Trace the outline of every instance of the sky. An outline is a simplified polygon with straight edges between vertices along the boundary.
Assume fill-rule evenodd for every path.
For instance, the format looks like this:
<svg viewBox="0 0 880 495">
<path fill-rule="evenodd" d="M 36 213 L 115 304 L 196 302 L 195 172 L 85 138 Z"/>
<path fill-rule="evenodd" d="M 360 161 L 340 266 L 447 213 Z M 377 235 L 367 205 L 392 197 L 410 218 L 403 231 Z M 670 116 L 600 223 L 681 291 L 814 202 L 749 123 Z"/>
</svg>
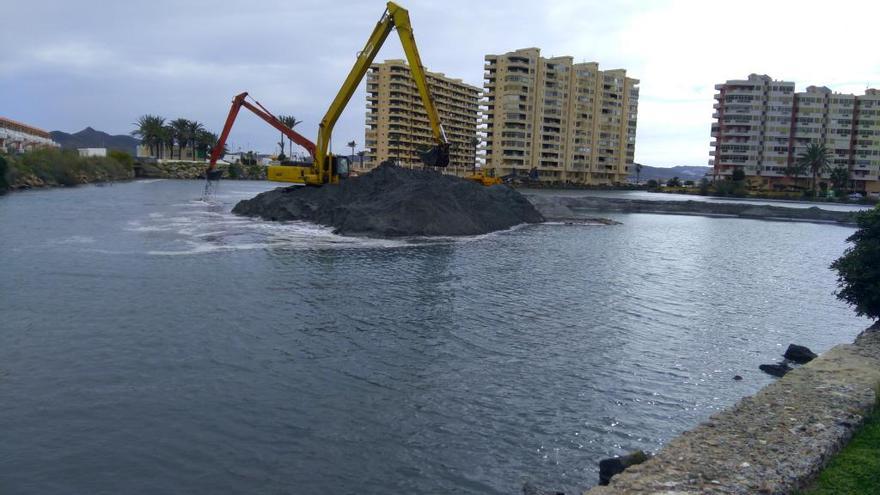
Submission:
<svg viewBox="0 0 880 495">
<path fill-rule="evenodd" d="M 88 126 L 113 134 L 130 134 L 139 115 L 154 114 L 198 120 L 215 133 L 221 130 L 233 96 L 245 90 L 275 114 L 291 114 L 303 121 L 296 130 L 314 140 L 317 126 L 386 6 L 379 0 L 78 0 L 3 0 L 0 35 L 0 115 L 46 129 L 76 132 Z M 707 165 L 714 85 L 756 73 L 796 82 L 799 91 L 812 84 L 859 95 L 868 86 L 880 88 L 880 52 L 876 45 L 880 2 L 840 0 L 833 2 L 762 0 L 717 1 L 509 0 L 400 0 L 409 12 L 424 66 L 482 88 L 483 56 L 538 46 L 544 56 L 572 56 L 576 62 L 598 61 L 600 69 L 622 68 L 641 81 L 635 161 L 652 166 Z M 254 116 L 242 111 L 230 137 L 230 148 L 271 152 L 280 135 Z M 362 83 L 334 130 L 334 147 L 341 150 L 350 139 L 363 144 L 366 99 Z M 377 61 L 404 57 L 394 32 L 377 57 Z"/>
</svg>

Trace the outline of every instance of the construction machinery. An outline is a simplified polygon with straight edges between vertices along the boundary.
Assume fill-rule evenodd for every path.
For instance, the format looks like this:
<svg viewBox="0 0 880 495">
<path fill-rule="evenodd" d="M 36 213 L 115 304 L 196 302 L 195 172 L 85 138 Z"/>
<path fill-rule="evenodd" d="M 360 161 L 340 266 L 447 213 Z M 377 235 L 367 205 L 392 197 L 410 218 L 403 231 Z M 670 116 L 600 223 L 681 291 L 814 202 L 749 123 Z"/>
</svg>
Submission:
<svg viewBox="0 0 880 495">
<path fill-rule="evenodd" d="M 478 171 L 475 171 L 468 175 L 464 176 L 464 179 L 476 182 L 487 187 L 504 183 L 502 178 L 496 176 L 494 167 L 487 170 L 482 168 Z"/>
<path fill-rule="evenodd" d="M 326 184 L 334 184 L 349 174 L 349 158 L 344 156 L 334 155 L 330 152 L 330 143 L 334 126 L 362 80 L 378 52 L 392 30 L 397 29 L 411 72 L 427 114 L 431 127 L 434 146 L 419 156 L 427 166 L 444 167 L 449 164 L 449 143 L 428 86 L 425 72 L 416 46 L 408 11 L 393 2 L 388 2 L 386 9 L 373 31 L 338 93 L 320 123 L 316 145 L 281 123 L 260 105 L 254 106 L 244 100 L 248 93 L 243 93 L 234 100 L 223 134 L 212 152 L 211 159 L 207 174 L 216 176 L 216 160 L 219 156 L 239 108 L 244 106 L 252 111 L 309 151 L 313 159 L 310 166 L 299 166 L 277 165 L 268 167 L 267 178 L 273 181 L 319 186 Z"/>
</svg>

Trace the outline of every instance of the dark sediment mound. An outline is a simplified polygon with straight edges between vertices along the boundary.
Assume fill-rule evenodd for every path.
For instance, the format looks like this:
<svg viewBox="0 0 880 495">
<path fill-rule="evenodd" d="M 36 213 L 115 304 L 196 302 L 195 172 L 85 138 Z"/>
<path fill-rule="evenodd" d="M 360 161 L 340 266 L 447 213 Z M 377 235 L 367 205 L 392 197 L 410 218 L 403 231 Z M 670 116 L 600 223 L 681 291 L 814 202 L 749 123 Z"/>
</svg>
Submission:
<svg viewBox="0 0 880 495">
<path fill-rule="evenodd" d="M 790 361 L 800 364 L 806 364 L 819 356 L 806 347 L 794 344 L 790 344 L 785 353 L 784 358 Z"/>
<path fill-rule="evenodd" d="M 485 187 L 474 182 L 430 171 L 407 169 L 384 163 L 365 175 L 341 181 L 338 185 L 280 188 L 262 193 L 251 199 L 239 202 L 232 211 L 238 215 L 255 216 L 271 221 L 303 220 L 333 227 L 337 233 L 388 237 L 411 236 L 453 236 L 476 235 L 509 228 L 518 224 L 543 222 L 544 218 L 524 196 L 506 186 Z"/>
<path fill-rule="evenodd" d="M 576 219 L 593 212 L 650 213 L 741 217 L 754 219 L 785 220 L 845 224 L 854 225 L 857 212 L 827 210 L 816 207 L 803 208 L 745 203 L 723 202 L 651 200 L 602 197 L 598 196 L 563 196 L 550 193 L 528 193 L 529 199 L 547 219 Z"/>
</svg>

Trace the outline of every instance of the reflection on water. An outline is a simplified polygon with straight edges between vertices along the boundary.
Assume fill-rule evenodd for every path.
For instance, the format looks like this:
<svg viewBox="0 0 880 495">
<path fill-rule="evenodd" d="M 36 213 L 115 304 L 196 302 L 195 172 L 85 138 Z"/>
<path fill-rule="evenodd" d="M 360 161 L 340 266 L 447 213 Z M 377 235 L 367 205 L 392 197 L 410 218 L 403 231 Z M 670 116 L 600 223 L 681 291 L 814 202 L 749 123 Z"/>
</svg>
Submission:
<svg viewBox="0 0 880 495">
<path fill-rule="evenodd" d="M 0 491 L 12 493 L 83 492 L 517 493 L 523 481 L 574 492 L 596 483 L 598 459 L 638 448 L 654 451 L 672 436 L 769 382 L 756 365 L 776 360 L 790 341 L 820 351 L 850 339 L 867 324 L 833 298 L 834 278 L 826 266 L 842 252 L 851 229 L 836 226 L 662 215 L 616 215 L 617 227 L 538 225 L 467 239 L 378 240 L 341 237 L 324 228 L 302 223 L 274 224 L 229 215 L 232 204 L 272 185 L 223 181 L 213 203 L 199 202 L 200 181 L 142 181 L 108 188 L 88 187 L 16 194 L 0 198 L 0 252 L 9 259 L 0 282 L 0 418 Z"/>
</svg>

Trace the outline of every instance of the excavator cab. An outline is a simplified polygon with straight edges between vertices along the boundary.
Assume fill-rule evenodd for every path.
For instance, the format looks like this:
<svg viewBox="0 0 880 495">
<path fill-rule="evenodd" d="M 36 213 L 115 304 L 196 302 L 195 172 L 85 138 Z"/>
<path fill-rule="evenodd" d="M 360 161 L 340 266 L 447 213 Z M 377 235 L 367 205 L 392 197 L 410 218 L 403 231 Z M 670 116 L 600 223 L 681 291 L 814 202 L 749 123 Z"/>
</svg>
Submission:
<svg viewBox="0 0 880 495">
<path fill-rule="evenodd" d="M 335 175 L 341 178 L 345 178 L 349 176 L 350 170 L 350 161 L 349 157 L 334 155 L 333 158 L 333 170 Z"/>
<path fill-rule="evenodd" d="M 435 145 L 426 151 L 419 152 L 420 158 L 425 165 L 433 167 L 446 167 L 449 163 L 449 147 L 448 143 Z"/>
</svg>

